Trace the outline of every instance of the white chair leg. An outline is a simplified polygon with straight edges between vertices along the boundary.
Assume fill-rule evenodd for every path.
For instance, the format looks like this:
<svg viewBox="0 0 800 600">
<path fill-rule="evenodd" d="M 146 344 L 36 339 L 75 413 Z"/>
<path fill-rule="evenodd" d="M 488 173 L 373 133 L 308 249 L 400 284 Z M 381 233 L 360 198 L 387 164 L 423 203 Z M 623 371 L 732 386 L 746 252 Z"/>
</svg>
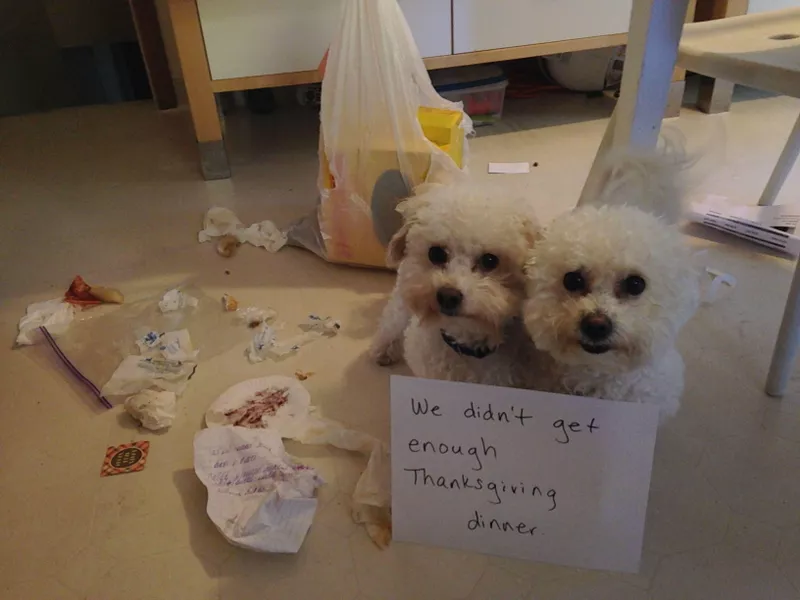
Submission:
<svg viewBox="0 0 800 600">
<path fill-rule="evenodd" d="M 625 64 L 619 99 L 614 115 L 609 123 L 601 145 L 577 205 L 591 202 L 598 187 L 603 156 L 611 148 L 632 146 L 652 149 L 657 143 L 662 120 L 665 114 L 678 47 L 690 0 L 633 0 Z"/>
<path fill-rule="evenodd" d="M 792 372 L 800 343 L 800 261 L 798 261 L 785 308 L 777 340 L 773 354 L 766 386 L 767 395 L 779 397 L 784 395 Z"/>
<path fill-rule="evenodd" d="M 792 169 L 800 152 L 800 118 L 799 116 L 791 133 L 758 203 L 761 206 L 768 206 L 773 204 L 785 181 Z"/>
</svg>

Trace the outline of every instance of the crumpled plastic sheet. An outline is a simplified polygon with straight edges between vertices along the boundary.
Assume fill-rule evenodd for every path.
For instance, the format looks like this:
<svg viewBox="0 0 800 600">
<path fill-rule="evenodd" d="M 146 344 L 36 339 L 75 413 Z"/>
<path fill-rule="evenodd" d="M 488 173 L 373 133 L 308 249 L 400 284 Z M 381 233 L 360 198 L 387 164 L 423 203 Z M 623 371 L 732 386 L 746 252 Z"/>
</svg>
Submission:
<svg viewBox="0 0 800 600">
<path fill-rule="evenodd" d="M 205 214 L 203 228 L 198 235 L 198 241 L 202 243 L 227 235 L 233 235 L 241 243 L 248 243 L 255 246 L 264 248 L 271 252 L 278 252 L 287 242 L 287 236 L 273 222 L 266 220 L 246 227 L 239 219 L 234 212 L 229 209 L 221 207 L 213 207 Z"/>
<path fill-rule="evenodd" d="M 15 342 L 19 346 L 34 344 L 32 334 L 41 327 L 46 327 L 50 334 L 56 337 L 66 332 L 75 317 L 75 306 L 66 302 L 61 298 L 31 304 L 26 308 L 26 313 L 20 320 L 18 326 L 19 332 Z"/>
</svg>

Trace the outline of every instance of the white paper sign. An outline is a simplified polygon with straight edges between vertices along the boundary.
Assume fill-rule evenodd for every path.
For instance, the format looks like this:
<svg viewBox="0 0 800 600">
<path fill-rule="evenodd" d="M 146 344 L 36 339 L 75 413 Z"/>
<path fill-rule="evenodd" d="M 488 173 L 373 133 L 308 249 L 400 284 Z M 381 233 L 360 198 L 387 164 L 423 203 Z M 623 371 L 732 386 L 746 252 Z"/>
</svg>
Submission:
<svg viewBox="0 0 800 600">
<path fill-rule="evenodd" d="M 637 572 L 640 559 L 658 417 L 654 406 L 493 387 L 393 376 L 391 382 L 392 450 L 392 514 L 394 539 L 578 567 Z"/>
</svg>

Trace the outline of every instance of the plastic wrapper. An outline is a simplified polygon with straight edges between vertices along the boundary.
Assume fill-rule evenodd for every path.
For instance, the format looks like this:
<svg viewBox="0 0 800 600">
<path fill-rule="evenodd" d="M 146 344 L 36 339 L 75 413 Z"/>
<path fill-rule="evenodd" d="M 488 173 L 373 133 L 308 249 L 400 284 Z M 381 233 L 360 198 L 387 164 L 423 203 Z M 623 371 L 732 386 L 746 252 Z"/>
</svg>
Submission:
<svg viewBox="0 0 800 600">
<path fill-rule="evenodd" d="M 407 23 L 396 0 L 345 0 L 338 33 L 329 50 L 322 85 L 318 188 L 320 197 L 316 211 L 288 231 L 290 242 L 303 246 L 333 262 L 384 267 L 386 244 L 401 225 L 401 217 L 394 211 L 398 203 L 412 194 L 416 187 L 425 182 L 447 183 L 463 176 L 466 147 L 465 136 L 472 131 L 472 124 L 460 105 L 443 99 L 434 90 Z"/>
<path fill-rule="evenodd" d="M 169 371 L 175 364 L 159 364 L 159 360 L 193 363 L 191 369 L 202 368 L 203 362 L 247 341 L 248 331 L 239 325 L 234 313 L 226 313 L 220 309 L 219 299 L 211 298 L 194 285 L 184 284 L 159 291 L 140 300 L 120 305 L 103 305 L 76 312 L 73 324 L 57 338 L 60 349 L 83 376 L 99 388 L 105 388 L 112 375 L 121 368 L 125 360 L 129 361 L 114 387 L 114 395 L 127 396 L 149 387 L 147 383 L 129 375 L 144 375 L 138 363 L 140 358 L 151 356 L 149 351 L 141 352 L 139 347 L 148 331 L 157 336 L 172 332 L 167 340 L 173 343 L 167 352 L 178 352 L 170 356 L 162 353 L 149 372 L 167 381 L 175 375 Z M 53 354 L 38 330 L 31 332 L 33 345 L 20 350 L 35 361 L 60 370 L 68 381 L 73 381 L 75 376 L 53 359 Z M 163 313 L 158 305 L 170 289 L 177 289 L 187 296 L 197 300 L 197 304 Z M 174 342 L 188 339 L 191 346 L 175 347 Z M 186 381 L 179 390 L 168 385 L 170 391 L 182 391 Z M 187 362 L 181 359 L 181 351 L 184 357 L 192 356 Z M 184 368 L 183 372 L 187 379 L 190 372 Z"/>
<path fill-rule="evenodd" d="M 47 327 L 48 331 L 55 337 L 59 337 L 67 331 L 74 320 L 76 310 L 74 306 L 68 303 L 62 298 L 34 303 L 28 306 L 25 314 L 20 320 L 18 326 L 18 335 L 15 342 L 19 346 L 32 345 L 38 336 L 37 331 L 39 327 Z"/>
</svg>

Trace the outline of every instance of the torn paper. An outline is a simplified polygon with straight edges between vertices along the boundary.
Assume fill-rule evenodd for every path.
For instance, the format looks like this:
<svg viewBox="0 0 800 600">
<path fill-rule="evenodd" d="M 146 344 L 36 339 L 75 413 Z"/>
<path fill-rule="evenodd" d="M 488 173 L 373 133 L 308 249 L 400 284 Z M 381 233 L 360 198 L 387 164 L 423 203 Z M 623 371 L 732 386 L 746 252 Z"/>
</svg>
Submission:
<svg viewBox="0 0 800 600">
<path fill-rule="evenodd" d="M 311 314 L 307 321 L 299 326 L 303 333 L 282 340 L 278 340 L 276 329 L 263 322 L 255 331 L 250 345 L 246 351 L 246 356 L 251 363 L 262 362 L 268 358 L 280 359 L 295 353 L 302 347 L 324 337 L 335 337 L 341 328 L 340 322 L 330 317 L 322 317 Z"/>
<path fill-rule="evenodd" d="M 112 396 L 131 395 L 152 387 L 167 391 L 171 391 L 180 396 L 186 387 L 197 366 L 195 362 L 135 355 L 128 355 L 121 363 L 101 390 L 102 394 L 106 396 Z"/>
<path fill-rule="evenodd" d="M 284 438 L 312 445 L 330 445 L 340 449 L 358 453 L 368 457 L 368 463 L 357 484 L 353 495 L 352 514 L 354 520 L 365 525 L 369 535 L 379 547 L 385 547 L 391 538 L 391 520 L 390 515 L 391 493 L 390 470 L 387 445 L 375 437 L 346 427 L 338 422 L 320 416 L 310 402 L 310 396 L 304 386 L 294 379 L 280 376 L 274 376 L 243 381 L 224 392 L 208 409 L 205 416 L 206 424 L 209 428 L 230 425 L 233 419 L 244 419 L 248 427 L 259 427 L 278 432 Z M 265 395 L 271 398 L 264 403 L 260 401 Z"/>
<path fill-rule="evenodd" d="M 160 358 L 175 361 L 195 361 L 199 353 L 193 347 L 188 330 L 183 329 L 176 331 L 161 332 L 149 330 L 139 336 L 136 343 L 141 355 Z"/>
<path fill-rule="evenodd" d="M 710 282 L 703 288 L 702 301 L 703 304 L 712 304 L 717 301 L 726 296 L 735 288 L 737 281 L 733 275 L 711 268 L 705 268 L 706 273 L 710 278 Z"/>
<path fill-rule="evenodd" d="M 177 398 L 175 392 L 147 389 L 125 399 L 124 409 L 145 428 L 155 431 L 170 427 L 175 419 L 177 410 Z"/>
<path fill-rule="evenodd" d="M 221 207 L 212 207 L 205 215 L 203 228 L 198 235 L 199 242 L 205 242 L 226 235 L 232 235 L 241 243 L 247 243 L 264 248 L 271 252 L 278 252 L 287 242 L 287 235 L 278 229 L 273 222 L 267 220 L 245 227 L 235 214 L 229 209 Z"/>
<path fill-rule="evenodd" d="M 730 205 L 722 196 L 707 196 L 704 201 L 691 203 L 686 217 L 691 221 L 719 230 L 779 252 L 796 257 L 800 256 L 800 238 L 775 227 L 793 227 L 800 218 L 800 212 L 797 205 L 781 205 L 765 207 L 743 206 Z"/>
<path fill-rule="evenodd" d="M 313 519 L 317 507 L 316 490 L 323 482 L 314 469 L 297 463 L 286 453 L 279 432 L 272 430 L 224 426 L 201 430 L 194 438 L 194 462 L 196 475 L 208 489 L 207 513 L 224 537 L 233 545 L 262 552 L 296 553 L 300 548 Z"/>
<path fill-rule="evenodd" d="M 197 298 L 192 297 L 177 289 L 171 289 L 164 294 L 158 305 L 161 312 L 166 313 L 180 310 L 184 308 L 192 308 L 197 307 L 199 302 Z"/>
<path fill-rule="evenodd" d="M 74 319 L 75 307 L 59 298 L 30 304 L 26 310 L 26 314 L 20 320 L 18 326 L 19 331 L 16 341 L 16 345 L 33 345 L 31 334 L 40 327 L 46 327 L 49 333 L 56 337 L 62 334 L 67 330 Z"/>
<path fill-rule="evenodd" d="M 251 364 L 262 362 L 267 358 L 270 352 L 275 345 L 275 338 L 276 334 L 274 329 L 266 324 L 262 324 L 255 330 L 250 344 L 246 350 L 246 357 Z"/>
</svg>

